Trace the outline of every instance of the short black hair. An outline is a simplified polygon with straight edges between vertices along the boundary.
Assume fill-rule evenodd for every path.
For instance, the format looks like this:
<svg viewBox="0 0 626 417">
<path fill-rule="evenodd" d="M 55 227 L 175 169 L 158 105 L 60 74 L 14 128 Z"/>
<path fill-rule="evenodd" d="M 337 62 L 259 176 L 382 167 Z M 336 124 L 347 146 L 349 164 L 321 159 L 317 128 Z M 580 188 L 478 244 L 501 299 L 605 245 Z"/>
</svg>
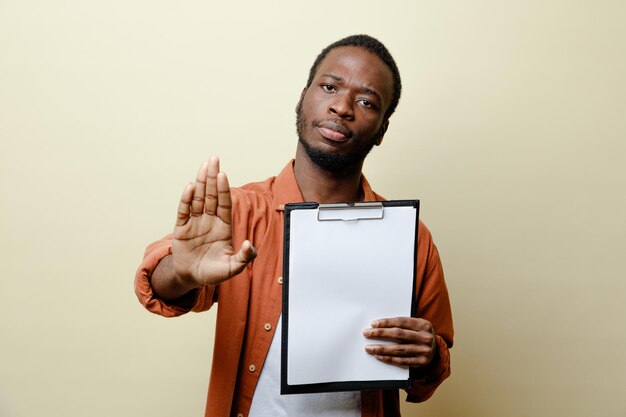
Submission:
<svg viewBox="0 0 626 417">
<path fill-rule="evenodd" d="M 310 69 L 306 87 L 310 87 L 321 61 L 325 58 L 330 51 L 336 48 L 346 46 L 352 46 L 361 48 L 378 56 L 387 66 L 391 70 L 393 78 L 393 96 L 390 104 L 384 116 L 387 120 L 394 112 L 398 104 L 402 90 L 400 74 L 396 64 L 388 49 L 378 40 L 368 35 L 359 34 L 349 36 L 339 40 L 329 45 L 320 52 Z"/>
</svg>

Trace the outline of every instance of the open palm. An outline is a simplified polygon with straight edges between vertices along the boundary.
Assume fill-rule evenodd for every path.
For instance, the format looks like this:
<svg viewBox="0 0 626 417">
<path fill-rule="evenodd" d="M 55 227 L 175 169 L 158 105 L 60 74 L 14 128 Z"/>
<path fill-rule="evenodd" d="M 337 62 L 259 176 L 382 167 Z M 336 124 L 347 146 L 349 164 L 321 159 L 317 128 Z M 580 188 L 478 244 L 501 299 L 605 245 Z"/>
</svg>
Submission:
<svg viewBox="0 0 626 417">
<path fill-rule="evenodd" d="M 232 237 L 232 204 L 230 190 L 226 175 L 219 171 L 219 161 L 217 157 L 212 157 L 200 167 L 195 184 L 188 184 L 183 192 L 179 206 L 176 224 L 173 235 L 172 252 L 174 270 L 179 277 L 196 285 L 217 284 L 228 279 L 241 272 L 256 255 L 255 251 L 250 242 L 246 240 L 238 252 L 234 251 Z"/>
</svg>

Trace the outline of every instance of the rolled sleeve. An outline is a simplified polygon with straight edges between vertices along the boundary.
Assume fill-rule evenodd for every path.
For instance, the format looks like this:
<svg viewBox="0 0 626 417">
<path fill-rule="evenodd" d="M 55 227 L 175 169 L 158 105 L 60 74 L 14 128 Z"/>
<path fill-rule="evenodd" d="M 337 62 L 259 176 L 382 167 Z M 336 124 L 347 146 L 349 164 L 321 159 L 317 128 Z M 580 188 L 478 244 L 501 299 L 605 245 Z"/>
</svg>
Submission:
<svg viewBox="0 0 626 417">
<path fill-rule="evenodd" d="M 150 282 L 152 274 L 161 260 L 171 253 L 171 234 L 164 238 L 149 245 L 144 254 L 144 258 L 136 273 L 135 280 L 135 292 L 140 303 L 150 312 L 166 317 L 176 317 L 191 311 L 199 312 L 209 309 L 213 302 L 213 296 L 216 288 L 208 286 L 195 290 L 176 300 L 164 300 L 158 297 L 154 292 Z"/>
</svg>

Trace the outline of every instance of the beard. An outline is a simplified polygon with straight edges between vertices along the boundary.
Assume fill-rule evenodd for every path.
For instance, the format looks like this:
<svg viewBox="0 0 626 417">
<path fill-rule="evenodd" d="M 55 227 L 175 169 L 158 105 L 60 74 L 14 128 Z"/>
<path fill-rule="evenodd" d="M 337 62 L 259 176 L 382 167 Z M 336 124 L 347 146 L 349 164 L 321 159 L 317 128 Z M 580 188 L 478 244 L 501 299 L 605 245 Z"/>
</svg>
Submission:
<svg viewBox="0 0 626 417">
<path fill-rule="evenodd" d="M 376 143 L 377 137 L 375 136 L 367 140 L 358 136 L 354 136 L 350 139 L 355 141 L 358 145 L 348 152 L 329 152 L 315 147 L 305 139 L 306 128 L 308 125 L 315 126 L 315 122 L 309 122 L 302 109 L 302 103 L 299 101 L 296 111 L 296 125 L 299 142 L 302 144 L 307 155 L 313 163 L 324 170 L 334 173 L 341 173 L 360 166 L 368 154 Z"/>
</svg>

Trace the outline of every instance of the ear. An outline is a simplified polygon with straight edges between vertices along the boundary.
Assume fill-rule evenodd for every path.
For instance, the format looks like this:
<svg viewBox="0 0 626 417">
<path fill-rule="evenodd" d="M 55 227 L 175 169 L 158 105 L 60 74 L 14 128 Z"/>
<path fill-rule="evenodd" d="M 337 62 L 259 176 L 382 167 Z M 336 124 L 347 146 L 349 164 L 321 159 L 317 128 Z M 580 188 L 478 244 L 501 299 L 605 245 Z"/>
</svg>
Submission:
<svg viewBox="0 0 626 417">
<path fill-rule="evenodd" d="M 307 90 L 307 87 L 304 87 L 302 91 L 298 102 L 295 109 L 296 113 L 300 113 L 299 112 L 302 102 L 303 98 Z"/>
<path fill-rule="evenodd" d="M 382 143 L 383 139 L 384 136 L 388 128 L 389 124 L 389 119 L 385 119 L 383 123 L 379 132 L 379 135 L 375 143 L 376 146 L 378 146 Z"/>
</svg>

